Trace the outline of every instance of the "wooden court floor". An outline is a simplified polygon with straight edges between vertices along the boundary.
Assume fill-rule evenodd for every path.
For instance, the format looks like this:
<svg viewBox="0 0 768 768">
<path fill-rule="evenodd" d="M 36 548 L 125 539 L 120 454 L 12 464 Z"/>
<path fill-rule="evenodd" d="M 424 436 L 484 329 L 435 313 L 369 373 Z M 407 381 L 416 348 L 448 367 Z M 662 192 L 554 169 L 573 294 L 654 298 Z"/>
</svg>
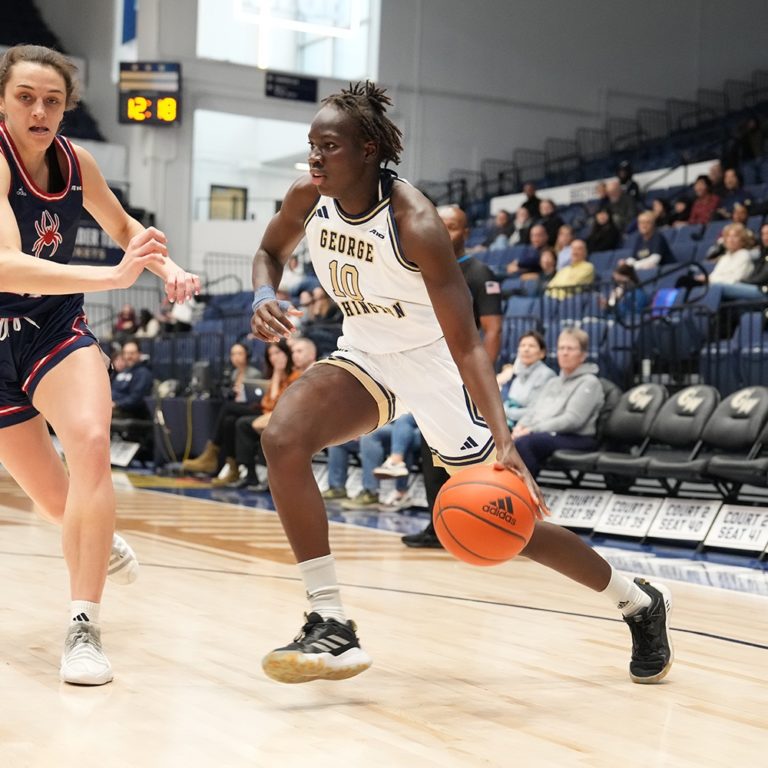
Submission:
<svg viewBox="0 0 768 768">
<path fill-rule="evenodd" d="M 107 586 L 102 614 L 105 646 L 116 672 L 114 683 L 97 689 L 65 686 L 56 677 L 69 597 L 57 530 L 35 518 L 25 497 L 5 475 L 0 475 L 0 556 L 2 643 L 0 662 L 0 767 L 314 766 L 584 766 L 608 768 L 768 765 L 768 598 L 682 583 L 670 583 L 676 601 L 672 619 L 677 662 L 661 686 L 635 686 L 628 679 L 629 632 L 604 600 L 523 559 L 487 570 L 459 564 L 443 552 L 406 550 L 392 533 L 333 524 L 332 535 L 349 615 L 359 623 L 361 640 L 374 658 L 374 667 L 353 680 L 284 687 L 261 674 L 260 655 L 296 634 L 304 607 L 303 591 L 275 513 L 123 487 L 119 490 L 119 525 L 143 562 L 140 580 L 130 587 Z"/>
</svg>

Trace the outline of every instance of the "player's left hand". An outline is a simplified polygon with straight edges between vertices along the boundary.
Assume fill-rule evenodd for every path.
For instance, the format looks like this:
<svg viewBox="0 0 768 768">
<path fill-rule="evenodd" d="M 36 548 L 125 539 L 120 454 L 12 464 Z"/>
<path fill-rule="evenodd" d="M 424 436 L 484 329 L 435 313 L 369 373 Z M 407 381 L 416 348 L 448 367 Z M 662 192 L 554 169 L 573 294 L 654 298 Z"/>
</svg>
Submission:
<svg viewBox="0 0 768 768">
<path fill-rule="evenodd" d="M 551 514 L 544 499 L 543 493 L 519 455 L 511 440 L 509 443 L 498 450 L 497 459 L 494 465 L 494 469 L 511 471 L 518 475 L 524 482 L 533 500 L 537 505 L 536 516 L 540 521 Z"/>
<path fill-rule="evenodd" d="M 165 291 L 169 300 L 175 303 L 183 303 L 194 298 L 200 291 L 200 279 L 198 275 L 187 272 L 181 268 L 177 267 L 168 274 L 165 279 Z"/>
</svg>

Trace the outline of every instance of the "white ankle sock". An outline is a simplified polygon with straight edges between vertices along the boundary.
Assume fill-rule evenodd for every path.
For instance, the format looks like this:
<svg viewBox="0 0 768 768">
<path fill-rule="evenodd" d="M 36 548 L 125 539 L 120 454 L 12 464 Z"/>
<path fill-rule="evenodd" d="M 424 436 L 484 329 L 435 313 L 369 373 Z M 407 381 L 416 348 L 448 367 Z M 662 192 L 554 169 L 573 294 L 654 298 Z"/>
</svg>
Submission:
<svg viewBox="0 0 768 768">
<path fill-rule="evenodd" d="M 79 600 L 73 600 L 71 603 L 71 622 L 82 621 L 86 621 L 95 624 L 99 624 L 100 604 L 92 602 Z"/>
<path fill-rule="evenodd" d="M 633 581 L 622 575 L 612 568 L 609 583 L 603 592 L 620 611 L 625 616 L 630 616 L 651 604 L 651 597 L 641 590 Z"/>
<path fill-rule="evenodd" d="M 310 605 L 310 611 L 319 613 L 323 618 L 330 618 L 345 622 L 346 618 L 341 600 L 335 569 L 335 558 L 330 554 L 325 556 L 302 562 L 298 564 L 306 589 Z"/>
</svg>

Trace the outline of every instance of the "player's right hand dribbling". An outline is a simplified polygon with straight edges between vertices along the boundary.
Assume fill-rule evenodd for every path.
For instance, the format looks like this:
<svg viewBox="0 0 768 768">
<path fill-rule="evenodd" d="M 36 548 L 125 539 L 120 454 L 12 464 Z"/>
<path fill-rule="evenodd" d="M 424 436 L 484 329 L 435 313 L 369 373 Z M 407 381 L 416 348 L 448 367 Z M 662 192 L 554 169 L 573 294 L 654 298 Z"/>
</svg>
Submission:
<svg viewBox="0 0 768 768">
<path fill-rule="evenodd" d="M 159 267 L 168 256 L 165 234 L 154 227 L 149 227 L 131 239 L 121 261 L 114 269 L 115 287 L 122 288 L 130 287 L 136 280 L 144 269 L 154 265 Z"/>
</svg>

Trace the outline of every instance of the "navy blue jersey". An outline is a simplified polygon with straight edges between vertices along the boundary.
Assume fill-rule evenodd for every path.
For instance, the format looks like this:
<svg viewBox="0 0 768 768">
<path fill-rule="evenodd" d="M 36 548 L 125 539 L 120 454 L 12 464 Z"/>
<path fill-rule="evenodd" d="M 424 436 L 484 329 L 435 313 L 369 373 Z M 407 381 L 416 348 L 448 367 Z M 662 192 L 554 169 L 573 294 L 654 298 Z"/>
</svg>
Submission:
<svg viewBox="0 0 768 768">
<path fill-rule="evenodd" d="M 21 250 L 30 256 L 66 264 L 71 260 L 82 209 L 82 179 L 79 164 L 72 145 L 66 138 L 57 135 L 49 150 L 53 191 L 41 190 L 33 181 L 24 167 L 19 153 L 4 124 L 0 122 L 0 149 L 10 167 L 11 181 L 7 194 L 19 228 L 22 243 Z M 0 317 L 40 317 L 56 311 L 83 305 L 83 295 L 43 296 L 0 292 Z M 59 164 L 58 155 L 64 158 L 63 166 Z"/>
</svg>

